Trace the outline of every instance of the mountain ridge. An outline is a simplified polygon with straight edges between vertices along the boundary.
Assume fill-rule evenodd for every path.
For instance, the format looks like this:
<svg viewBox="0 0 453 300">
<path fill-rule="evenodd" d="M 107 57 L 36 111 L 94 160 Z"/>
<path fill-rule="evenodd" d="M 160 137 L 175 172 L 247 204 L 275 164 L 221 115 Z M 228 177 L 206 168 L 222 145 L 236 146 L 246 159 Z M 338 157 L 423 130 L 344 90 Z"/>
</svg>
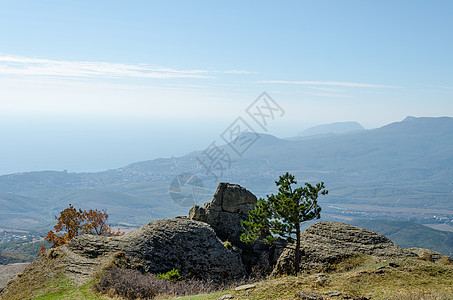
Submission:
<svg viewBox="0 0 453 300">
<path fill-rule="evenodd" d="M 219 181 L 232 182 L 247 186 L 259 197 L 275 192 L 275 181 L 279 175 L 288 171 L 294 174 L 299 182 L 309 182 L 324 181 L 330 192 L 324 205 L 326 217 L 339 218 L 361 216 L 400 218 L 422 222 L 432 216 L 429 211 L 433 209 L 443 210 L 446 217 L 453 216 L 453 183 L 448 179 L 453 177 L 453 117 L 436 118 L 414 118 L 351 134 L 308 140 L 290 141 L 269 135 L 262 135 L 241 156 L 235 155 L 230 146 L 225 144 L 218 147 L 230 153 L 234 160 L 219 178 L 211 177 L 197 160 L 204 150 L 192 152 L 184 156 L 171 158 L 162 158 L 132 163 L 121 168 L 94 173 L 80 173 L 49 171 L 21 173 L 0 176 L 0 201 L 9 201 L 8 209 L 0 211 L 0 224 L 18 226 L 22 223 L 28 228 L 42 224 L 46 228 L 53 220 L 54 214 L 68 206 L 68 201 L 83 208 L 109 208 L 112 222 L 140 225 L 153 220 L 185 214 L 188 210 L 172 200 L 168 193 L 172 180 L 181 173 L 195 174 L 203 184 L 204 193 L 197 199 L 198 203 L 208 202 Z M 15 198 L 35 205 L 26 209 L 14 208 Z M 392 212 L 393 207 L 405 207 L 409 205 L 414 209 L 403 213 Z M 350 206 L 337 211 L 328 205 L 341 206 L 346 204 Z M 133 215 L 138 208 L 142 211 L 139 218 Z M 381 206 L 381 212 L 366 207 Z M 356 205 L 356 209 L 352 210 L 350 205 Z"/>
<path fill-rule="evenodd" d="M 311 127 L 297 134 L 298 137 L 306 137 L 320 135 L 338 135 L 363 131 L 366 129 L 357 122 L 353 121 L 348 122 L 338 122 L 327 124 L 323 124 Z"/>
</svg>

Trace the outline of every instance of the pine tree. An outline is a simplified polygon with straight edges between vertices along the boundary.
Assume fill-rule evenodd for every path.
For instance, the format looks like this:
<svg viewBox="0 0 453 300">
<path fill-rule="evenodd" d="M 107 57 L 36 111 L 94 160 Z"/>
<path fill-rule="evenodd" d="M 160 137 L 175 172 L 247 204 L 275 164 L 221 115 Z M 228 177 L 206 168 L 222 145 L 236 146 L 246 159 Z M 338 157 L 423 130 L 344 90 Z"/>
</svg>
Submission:
<svg viewBox="0 0 453 300">
<path fill-rule="evenodd" d="M 267 196 L 267 200 L 260 198 L 257 202 L 254 209 L 249 212 L 249 221 L 243 221 L 242 225 L 246 232 L 241 237 L 242 241 L 249 243 L 259 240 L 270 244 L 275 243 L 278 237 L 284 238 L 289 243 L 294 243 L 295 238 L 295 257 L 294 261 L 296 277 L 299 271 L 300 257 L 300 252 L 301 224 L 307 221 L 320 218 L 321 207 L 318 204 L 318 196 L 328 194 L 323 182 L 313 185 L 305 182 L 305 186 L 293 189 L 292 185 L 297 183 L 294 176 L 288 173 L 279 177 L 279 180 L 275 182 L 278 187 L 279 193 L 276 195 L 272 194 Z"/>
</svg>

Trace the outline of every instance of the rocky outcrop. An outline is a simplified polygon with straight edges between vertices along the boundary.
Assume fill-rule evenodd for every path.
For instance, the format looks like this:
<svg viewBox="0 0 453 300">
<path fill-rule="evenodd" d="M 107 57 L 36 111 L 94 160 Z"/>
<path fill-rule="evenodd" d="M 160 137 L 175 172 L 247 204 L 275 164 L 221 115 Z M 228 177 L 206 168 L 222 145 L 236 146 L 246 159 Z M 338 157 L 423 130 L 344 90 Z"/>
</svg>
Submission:
<svg viewBox="0 0 453 300">
<path fill-rule="evenodd" d="M 193 206 L 189 213 L 189 217 L 190 219 L 204 222 L 212 226 L 219 238 L 224 241 L 228 240 L 235 245 L 245 247 L 247 246 L 240 241 L 240 236 L 244 231 L 241 224 L 241 221 L 248 220 L 248 214 L 251 209 L 253 209 L 257 201 L 256 196 L 246 189 L 237 184 L 221 183 L 220 182 L 211 202 L 205 203 L 204 207 L 196 206 L 198 205 Z"/>
<path fill-rule="evenodd" d="M 62 272 L 75 281 L 81 283 L 88 279 L 104 266 L 120 261 L 121 267 L 138 269 L 145 272 L 156 273 L 166 272 L 174 268 L 179 270 L 181 276 L 192 276 L 198 278 L 208 278 L 214 280 L 220 280 L 240 278 L 246 274 L 245 269 L 238 254 L 227 249 L 216 236 L 214 231 L 208 224 L 184 218 L 176 218 L 154 221 L 123 236 L 111 237 L 84 235 L 74 238 L 69 244 L 56 248 L 48 250 L 45 256 L 39 259 L 29 266 L 33 269 L 45 269 Z M 27 280 L 26 276 L 22 276 L 22 280 Z M 27 270 L 23 273 L 27 275 Z"/>
<path fill-rule="evenodd" d="M 416 254 L 395 245 L 387 238 L 382 235 L 369 230 L 337 222 L 318 222 L 308 228 L 302 233 L 301 240 L 301 257 L 300 270 L 321 269 L 327 267 L 328 265 L 353 255 L 359 253 L 382 257 L 414 257 Z M 273 272 L 274 274 L 283 273 L 287 273 L 294 269 L 294 250 L 290 249 L 285 249 L 279 258 Z"/>
<path fill-rule="evenodd" d="M 429 261 L 436 262 L 443 260 L 448 261 L 453 261 L 451 257 L 444 255 L 438 252 L 432 250 L 415 247 L 411 248 L 406 248 L 406 250 L 407 250 L 419 256 L 418 257 L 418 258 Z"/>
<path fill-rule="evenodd" d="M 197 278 L 218 281 L 241 278 L 256 267 L 274 267 L 273 274 L 288 273 L 293 271 L 294 250 L 289 247 L 281 251 L 258 242 L 248 245 L 241 242 L 240 237 L 244 231 L 240 221 L 247 220 L 249 211 L 254 208 L 257 198 L 249 191 L 236 184 L 220 183 L 212 200 L 203 207 L 193 206 L 189 213 L 189 218 L 183 217 L 154 221 L 123 236 L 110 237 L 86 235 L 76 237 L 68 244 L 46 251 L 45 255 L 31 263 L 17 279 L 9 282 L 3 294 L 22 290 L 32 284 L 45 286 L 45 280 L 52 280 L 55 276 L 66 275 L 76 283 L 83 284 L 102 268 L 115 267 L 138 269 L 146 273 L 163 273 L 176 268 L 183 277 L 189 276 Z M 436 252 L 420 248 L 402 249 L 380 234 L 361 228 L 337 222 L 319 222 L 309 227 L 302 233 L 300 270 L 318 270 L 359 253 L 385 258 L 421 257 L 420 259 L 436 261 L 449 259 Z M 301 292 L 295 296 L 301 299 L 314 296 Z M 320 277 L 317 282 L 323 282 L 327 279 Z M 249 289 L 251 286 L 243 286 L 241 290 Z"/>
<path fill-rule="evenodd" d="M 110 253 L 124 250 L 125 255 L 134 263 L 133 267 L 144 271 L 153 273 L 166 272 L 174 268 L 179 270 L 182 276 L 190 275 L 195 277 L 216 279 L 237 278 L 246 274 L 238 254 L 228 250 L 217 237 L 213 229 L 207 224 L 185 218 L 170 219 L 154 221 L 124 236 L 107 238 L 103 237 L 83 236 L 74 239 L 67 247 L 74 252 L 84 256 L 92 257 L 106 251 Z"/>
<path fill-rule="evenodd" d="M 243 243 L 239 238 L 245 231 L 242 226 L 241 222 L 247 220 L 249 211 L 253 209 L 257 201 L 256 196 L 246 189 L 236 184 L 220 183 L 213 197 L 212 201 L 204 204 L 204 208 L 197 205 L 193 206 L 189 213 L 189 218 L 195 220 L 207 223 L 213 228 L 217 236 L 223 241 L 228 241 L 238 249 L 241 255 L 242 261 L 246 267 L 247 271 L 251 272 L 254 267 L 265 268 L 269 268 L 277 262 L 278 256 L 281 252 L 281 248 L 273 247 L 257 241 L 251 244 Z"/>
</svg>

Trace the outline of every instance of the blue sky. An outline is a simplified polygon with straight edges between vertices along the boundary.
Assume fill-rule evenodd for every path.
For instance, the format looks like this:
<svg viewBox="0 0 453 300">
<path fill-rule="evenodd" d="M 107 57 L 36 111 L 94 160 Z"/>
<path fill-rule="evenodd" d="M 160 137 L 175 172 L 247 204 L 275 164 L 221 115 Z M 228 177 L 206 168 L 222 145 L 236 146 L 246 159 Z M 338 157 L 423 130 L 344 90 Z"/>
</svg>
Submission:
<svg viewBox="0 0 453 300">
<path fill-rule="evenodd" d="M 82 147 L 109 135 L 112 148 L 116 140 L 125 143 L 138 128 L 149 128 L 149 139 L 154 145 L 147 145 L 140 155 L 124 156 L 113 164 L 106 163 L 96 168 L 116 167 L 125 162 L 162 156 L 181 155 L 191 150 L 202 148 L 215 138 L 263 91 L 267 91 L 286 111 L 285 117 L 273 124 L 269 132 L 282 137 L 294 135 L 312 125 L 342 121 L 357 121 L 369 129 L 404 119 L 406 115 L 425 116 L 453 116 L 453 38 L 452 1 L 16 1 L 0 1 L 0 133 L 4 138 L 3 155 L 11 166 L 2 172 L 30 169 L 60 168 L 67 158 L 62 157 L 59 165 L 33 164 L 31 159 L 43 158 L 24 151 L 23 156 L 17 156 L 15 146 L 31 147 L 30 137 L 46 137 L 49 146 L 56 138 L 65 144 L 70 137 L 78 137 Z M 81 160 L 81 169 L 88 169 L 92 160 Z M 14 163 L 20 158 L 25 163 L 16 169 Z M 94 132 L 93 137 L 84 139 L 84 132 Z M 30 133 L 31 125 L 39 132 Z M 137 133 L 137 148 L 141 144 Z M 36 140 L 36 148 L 43 146 Z"/>
</svg>

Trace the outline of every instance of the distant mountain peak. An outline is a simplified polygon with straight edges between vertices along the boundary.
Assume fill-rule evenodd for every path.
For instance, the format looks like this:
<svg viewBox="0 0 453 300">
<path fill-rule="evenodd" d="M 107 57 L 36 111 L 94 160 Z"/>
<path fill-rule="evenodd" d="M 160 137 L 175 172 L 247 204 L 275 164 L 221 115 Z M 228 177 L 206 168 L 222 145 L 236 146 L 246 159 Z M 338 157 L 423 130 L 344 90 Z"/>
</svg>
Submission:
<svg viewBox="0 0 453 300">
<path fill-rule="evenodd" d="M 337 123 L 324 124 L 308 128 L 297 135 L 303 137 L 307 136 L 320 135 L 326 135 L 330 134 L 331 135 L 344 134 L 348 133 L 361 131 L 366 130 L 357 122 L 335 122 Z"/>
<path fill-rule="evenodd" d="M 419 119 L 417 117 L 413 116 L 408 116 L 401 122 L 413 121 L 411 120 Z"/>
</svg>

